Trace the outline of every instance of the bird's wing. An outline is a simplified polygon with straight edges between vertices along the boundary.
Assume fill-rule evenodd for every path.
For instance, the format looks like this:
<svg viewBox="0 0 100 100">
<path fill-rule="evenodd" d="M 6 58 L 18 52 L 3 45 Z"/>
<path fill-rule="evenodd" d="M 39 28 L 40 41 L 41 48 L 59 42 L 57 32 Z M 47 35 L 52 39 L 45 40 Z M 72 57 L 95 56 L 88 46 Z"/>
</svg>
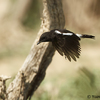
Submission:
<svg viewBox="0 0 100 100">
<path fill-rule="evenodd" d="M 53 40 L 53 45 L 55 48 L 60 54 L 61 55 L 63 56 L 63 50 L 59 45 L 60 40 L 59 42 L 56 37 L 54 41 Z"/>
<path fill-rule="evenodd" d="M 63 53 L 67 59 L 68 58 L 69 61 L 71 61 L 71 57 L 74 61 L 76 61 L 76 57 L 79 58 L 81 49 L 80 47 L 80 43 L 79 42 L 80 38 L 75 35 L 76 34 L 70 35 L 63 35 L 61 34 L 60 36 L 60 34 L 56 36 L 54 42 L 53 40 L 53 44 L 57 51 L 63 56 Z"/>
</svg>

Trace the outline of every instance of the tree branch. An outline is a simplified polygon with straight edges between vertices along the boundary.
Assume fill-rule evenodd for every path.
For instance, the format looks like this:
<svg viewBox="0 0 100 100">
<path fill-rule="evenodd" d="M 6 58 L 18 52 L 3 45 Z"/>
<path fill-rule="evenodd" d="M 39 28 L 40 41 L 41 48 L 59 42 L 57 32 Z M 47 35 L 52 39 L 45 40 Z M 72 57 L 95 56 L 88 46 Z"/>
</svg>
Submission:
<svg viewBox="0 0 100 100">
<path fill-rule="evenodd" d="M 12 77 L 10 77 L 2 75 L 0 77 L 0 100 L 5 100 L 7 98 L 6 87 L 6 81 Z"/>
<path fill-rule="evenodd" d="M 49 30 L 56 29 L 60 29 L 64 28 L 64 26 L 65 22 L 62 8 L 62 4 L 61 0 L 43 0 L 43 6 L 44 6 L 42 22 L 41 23 L 41 27 L 37 37 L 33 45 L 32 46 L 31 50 L 24 63 L 12 83 L 11 82 L 7 90 L 8 96 L 8 100 L 25 100 L 29 97 L 33 96 L 32 95 L 39 86 L 40 84 L 43 80 L 45 76 L 46 70 L 48 66 L 52 60 L 52 58 L 54 54 L 55 50 L 52 45 L 51 43 L 42 43 L 39 45 L 37 45 L 37 41 L 38 41 L 41 34 Z"/>
</svg>

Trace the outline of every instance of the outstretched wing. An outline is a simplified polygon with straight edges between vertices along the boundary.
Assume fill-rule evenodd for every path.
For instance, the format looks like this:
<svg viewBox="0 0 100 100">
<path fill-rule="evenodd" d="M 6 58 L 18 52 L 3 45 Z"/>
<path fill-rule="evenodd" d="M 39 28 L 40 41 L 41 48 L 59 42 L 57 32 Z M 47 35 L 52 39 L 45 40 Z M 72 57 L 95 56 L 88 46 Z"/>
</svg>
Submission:
<svg viewBox="0 0 100 100">
<path fill-rule="evenodd" d="M 78 58 L 79 58 L 81 49 L 80 47 L 80 43 L 79 42 L 80 38 L 78 37 L 73 33 L 72 34 L 68 33 L 62 34 L 64 33 L 60 34 L 57 34 L 53 42 L 53 44 L 56 49 L 60 54 L 61 55 L 63 56 L 64 54 L 66 58 L 67 57 L 69 61 L 71 61 L 71 57 L 75 62 L 77 57 Z"/>
</svg>

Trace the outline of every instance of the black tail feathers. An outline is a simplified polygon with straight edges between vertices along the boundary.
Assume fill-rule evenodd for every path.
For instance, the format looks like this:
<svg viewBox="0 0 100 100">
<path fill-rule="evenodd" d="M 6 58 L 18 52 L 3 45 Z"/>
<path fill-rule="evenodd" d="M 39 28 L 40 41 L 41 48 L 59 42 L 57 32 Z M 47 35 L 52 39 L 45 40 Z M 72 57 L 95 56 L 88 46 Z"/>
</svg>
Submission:
<svg viewBox="0 0 100 100">
<path fill-rule="evenodd" d="M 95 36 L 89 35 L 82 35 L 81 38 L 88 38 L 95 39 Z"/>
</svg>

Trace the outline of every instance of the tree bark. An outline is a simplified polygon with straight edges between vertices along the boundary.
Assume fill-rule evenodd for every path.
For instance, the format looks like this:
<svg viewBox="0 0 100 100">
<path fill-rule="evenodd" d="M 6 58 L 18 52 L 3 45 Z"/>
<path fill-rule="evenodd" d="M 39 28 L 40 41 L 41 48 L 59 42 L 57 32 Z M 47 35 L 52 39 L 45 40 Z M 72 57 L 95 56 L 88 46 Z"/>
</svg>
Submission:
<svg viewBox="0 0 100 100">
<path fill-rule="evenodd" d="M 7 100 L 28 100 L 26 99 L 32 96 L 32 95 L 39 86 L 40 84 L 43 80 L 45 76 L 46 70 L 49 64 L 51 63 L 53 55 L 54 55 L 55 50 L 52 45 L 51 43 L 42 43 L 39 45 L 37 45 L 37 41 L 38 41 L 41 34 L 47 31 L 54 29 L 63 29 L 65 24 L 64 16 L 62 6 L 62 0 L 43 0 L 43 7 L 44 5 L 43 15 L 41 23 L 41 27 L 37 37 L 31 48 L 30 52 L 21 68 L 20 69 L 14 80 L 10 84 L 7 90 Z"/>
</svg>

